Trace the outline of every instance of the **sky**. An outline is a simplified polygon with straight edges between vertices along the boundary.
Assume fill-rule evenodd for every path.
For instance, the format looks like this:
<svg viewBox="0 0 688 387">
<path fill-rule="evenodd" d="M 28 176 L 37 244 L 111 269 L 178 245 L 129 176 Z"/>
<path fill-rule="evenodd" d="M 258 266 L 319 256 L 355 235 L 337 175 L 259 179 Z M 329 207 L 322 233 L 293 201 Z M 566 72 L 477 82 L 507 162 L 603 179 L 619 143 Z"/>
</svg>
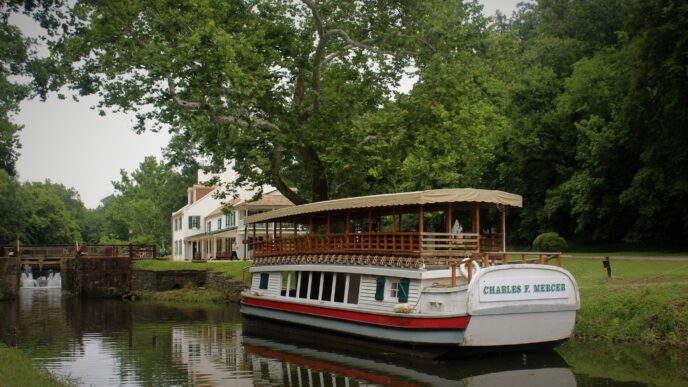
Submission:
<svg viewBox="0 0 688 387">
<path fill-rule="evenodd" d="M 87 208 L 96 208 L 102 199 L 115 192 L 111 182 L 119 180 L 121 169 L 131 172 L 135 170 L 145 157 L 151 155 L 160 158 L 162 148 L 166 146 L 171 136 L 166 132 L 137 134 L 131 130 L 135 124 L 133 114 L 107 112 L 105 117 L 100 116 L 97 110 L 91 109 L 98 101 L 96 96 L 80 98 L 79 103 L 69 99 L 59 100 L 56 94 L 51 94 L 44 103 L 37 99 L 22 101 L 20 113 L 13 117 L 13 121 L 24 126 L 20 134 L 21 147 L 17 167 L 20 181 L 41 181 L 48 180 L 76 189 Z M 511 14 L 520 0 L 482 0 L 485 15 L 492 15 L 498 10 L 507 15 Z M 23 21 L 17 22 L 27 35 L 34 35 L 38 32 Z"/>
</svg>

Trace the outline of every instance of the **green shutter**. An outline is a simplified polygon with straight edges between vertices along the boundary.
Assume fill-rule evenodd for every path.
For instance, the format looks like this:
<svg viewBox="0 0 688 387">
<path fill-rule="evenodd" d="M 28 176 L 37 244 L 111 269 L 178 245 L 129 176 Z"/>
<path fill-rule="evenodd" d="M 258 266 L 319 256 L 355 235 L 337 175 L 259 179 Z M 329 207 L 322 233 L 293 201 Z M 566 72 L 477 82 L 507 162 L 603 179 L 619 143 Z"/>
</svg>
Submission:
<svg viewBox="0 0 688 387">
<path fill-rule="evenodd" d="M 408 302 L 409 290 L 410 279 L 406 278 L 402 278 L 399 283 L 398 292 L 398 300 L 400 303 L 404 303 Z"/>
<path fill-rule="evenodd" d="M 188 228 L 191 229 L 193 228 L 193 218 L 194 217 L 190 216 L 188 218 Z"/>
<path fill-rule="evenodd" d="M 260 276 L 260 280 L 259 289 L 268 289 L 269 277 L 269 273 L 261 273 Z"/>
<path fill-rule="evenodd" d="M 376 285 L 375 300 L 380 301 L 384 300 L 385 281 L 385 277 L 377 277 L 376 281 Z"/>
</svg>

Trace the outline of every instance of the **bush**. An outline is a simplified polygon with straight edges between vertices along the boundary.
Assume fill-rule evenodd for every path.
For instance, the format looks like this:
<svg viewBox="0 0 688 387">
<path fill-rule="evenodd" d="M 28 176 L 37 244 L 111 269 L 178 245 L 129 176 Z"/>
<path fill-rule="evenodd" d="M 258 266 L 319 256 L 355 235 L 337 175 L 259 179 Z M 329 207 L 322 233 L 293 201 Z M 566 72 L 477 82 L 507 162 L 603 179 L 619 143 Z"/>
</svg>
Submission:
<svg viewBox="0 0 688 387">
<path fill-rule="evenodd" d="M 560 252 L 565 250 L 568 246 L 566 240 L 557 233 L 555 232 L 550 232 L 546 233 L 543 233 L 537 236 L 533 242 L 532 246 L 534 250 L 538 251 L 549 252 Z"/>
</svg>

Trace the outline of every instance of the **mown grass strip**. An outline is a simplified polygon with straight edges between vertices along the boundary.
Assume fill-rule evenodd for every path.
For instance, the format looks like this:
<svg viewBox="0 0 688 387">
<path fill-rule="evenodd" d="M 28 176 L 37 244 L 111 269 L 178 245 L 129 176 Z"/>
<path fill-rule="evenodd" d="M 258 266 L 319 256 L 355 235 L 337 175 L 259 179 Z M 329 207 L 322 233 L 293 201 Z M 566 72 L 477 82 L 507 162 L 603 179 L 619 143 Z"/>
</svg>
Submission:
<svg viewBox="0 0 688 387">
<path fill-rule="evenodd" d="M 31 362 L 31 359 L 18 349 L 9 347 L 0 342 L 0 385 L 7 386 L 38 387 L 56 387 L 73 386 L 77 383 L 63 380 L 44 369 L 34 367 Z"/>
<path fill-rule="evenodd" d="M 157 292 L 153 291 L 141 291 L 135 293 L 141 300 L 152 301 L 183 303 L 220 303 L 225 301 L 225 296 L 222 292 L 208 289 L 185 289 L 181 289 Z"/>
<path fill-rule="evenodd" d="M 173 270 L 211 270 L 223 273 L 226 276 L 236 280 L 242 280 L 242 270 L 250 266 L 252 262 L 248 261 L 213 262 L 203 262 L 199 263 L 184 261 L 158 260 L 135 260 L 132 265 L 132 269 L 162 271 Z"/>
</svg>

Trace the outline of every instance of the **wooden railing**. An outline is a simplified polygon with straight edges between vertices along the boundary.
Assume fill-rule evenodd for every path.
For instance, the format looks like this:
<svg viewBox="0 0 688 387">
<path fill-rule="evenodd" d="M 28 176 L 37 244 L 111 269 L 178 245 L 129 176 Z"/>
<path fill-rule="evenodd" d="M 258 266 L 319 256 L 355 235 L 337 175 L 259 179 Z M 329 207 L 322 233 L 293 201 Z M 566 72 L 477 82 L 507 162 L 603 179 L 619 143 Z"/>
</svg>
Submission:
<svg viewBox="0 0 688 387">
<path fill-rule="evenodd" d="M 426 257 L 457 257 L 466 256 L 466 254 L 479 251 L 479 234 L 471 233 L 454 234 L 440 233 L 422 233 L 421 256 Z"/>
<path fill-rule="evenodd" d="M 455 235 L 444 233 L 392 232 L 388 233 L 366 233 L 315 235 L 309 235 L 276 239 L 256 242 L 253 246 L 255 257 L 310 254 L 362 254 L 385 255 L 413 257 L 460 257 L 470 253 L 478 251 L 479 241 L 478 234 L 463 234 Z"/>
<path fill-rule="evenodd" d="M 82 245 L 77 249 L 75 245 L 53 246 L 19 246 L 18 251 L 16 246 L 4 246 L 0 249 L 1 257 L 16 256 L 20 257 L 22 261 L 30 264 L 34 262 L 57 262 L 61 259 L 73 258 L 77 256 L 86 257 L 129 257 L 135 259 L 144 259 L 157 258 L 157 249 L 156 245 Z"/>
<path fill-rule="evenodd" d="M 81 256 L 92 257 L 129 257 L 133 259 L 152 259 L 157 258 L 157 245 L 88 245 L 80 247 L 80 252 Z"/>
</svg>

